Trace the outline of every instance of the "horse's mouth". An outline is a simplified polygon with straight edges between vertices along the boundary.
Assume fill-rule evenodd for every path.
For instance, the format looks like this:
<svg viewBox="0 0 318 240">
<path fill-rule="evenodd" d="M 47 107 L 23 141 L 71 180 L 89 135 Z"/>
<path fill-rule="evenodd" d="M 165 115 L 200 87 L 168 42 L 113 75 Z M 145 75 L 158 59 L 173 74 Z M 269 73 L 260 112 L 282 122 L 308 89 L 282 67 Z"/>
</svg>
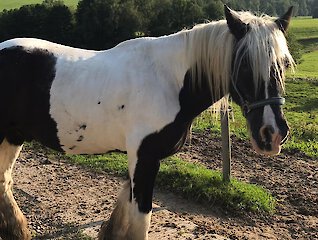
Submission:
<svg viewBox="0 0 318 240">
<path fill-rule="evenodd" d="M 273 156 L 277 155 L 281 152 L 281 148 L 282 144 L 286 141 L 287 138 L 283 139 L 282 138 L 278 133 L 277 135 L 272 137 L 272 141 L 265 141 L 263 140 L 257 141 L 252 137 L 251 136 L 251 141 L 253 148 L 257 153 L 268 156 Z"/>
</svg>

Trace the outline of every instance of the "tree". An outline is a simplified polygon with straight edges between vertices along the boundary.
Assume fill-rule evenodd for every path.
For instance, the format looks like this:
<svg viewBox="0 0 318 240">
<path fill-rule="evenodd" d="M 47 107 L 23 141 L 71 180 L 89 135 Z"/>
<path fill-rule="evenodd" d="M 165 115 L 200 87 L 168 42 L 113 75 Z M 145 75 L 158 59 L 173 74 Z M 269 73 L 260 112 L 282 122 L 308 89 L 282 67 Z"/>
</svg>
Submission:
<svg viewBox="0 0 318 240">
<path fill-rule="evenodd" d="M 0 16 L 0 40 L 4 40 L 17 37 L 28 37 L 41 38 L 65 44 L 71 42 L 71 30 L 73 27 L 73 20 L 72 14 L 68 8 L 62 2 L 54 1 L 49 2 L 53 4 L 47 4 L 47 0 L 44 4 L 26 5 L 20 8 L 2 12 Z"/>
<path fill-rule="evenodd" d="M 65 44 L 71 44 L 73 39 L 74 31 L 74 27 L 73 16 L 69 8 L 63 4 L 56 4 L 49 8 L 49 10 L 47 16 L 46 16 L 44 32 L 45 36 L 52 41 L 53 41 Z"/>
<path fill-rule="evenodd" d="M 112 47 L 122 41 L 130 38 L 134 38 L 139 30 L 140 24 L 138 12 L 133 0 L 119 1 L 121 0 L 83 0 L 78 3 L 78 6 L 75 15 L 77 26 L 76 32 L 79 40 L 78 44 L 83 47 L 98 49 L 103 49 Z"/>
<path fill-rule="evenodd" d="M 223 18 L 224 14 L 223 5 L 221 1 L 217 0 L 209 0 L 211 1 L 206 1 L 203 8 L 204 9 L 204 13 L 207 19 L 212 20 L 218 20 Z"/>
<path fill-rule="evenodd" d="M 197 23 L 203 22 L 207 18 L 203 10 L 203 2 L 194 0 L 157 0 L 154 5 L 153 9 L 154 13 L 151 19 L 149 25 L 149 31 L 152 36 L 158 36 L 168 34 L 179 31 L 185 28 L 191 27 Z"/>
<path fill-rule="evenodd" d="M 301 58 L 303 52 L 303 48 L 302 45 L 298 42 L 296 37 L 293 33 L 289 31 L 286 38 L 287 40 L 290 52 L 294 59 L 296 63 L 300 63 L 298 62 L 302 59 Z"/>
<path fill-rule="evenodd" d="M 318 0 L 316 0 L 312 2 L 312 17 L 314 18 L 318 18 Z"/>
</svg>

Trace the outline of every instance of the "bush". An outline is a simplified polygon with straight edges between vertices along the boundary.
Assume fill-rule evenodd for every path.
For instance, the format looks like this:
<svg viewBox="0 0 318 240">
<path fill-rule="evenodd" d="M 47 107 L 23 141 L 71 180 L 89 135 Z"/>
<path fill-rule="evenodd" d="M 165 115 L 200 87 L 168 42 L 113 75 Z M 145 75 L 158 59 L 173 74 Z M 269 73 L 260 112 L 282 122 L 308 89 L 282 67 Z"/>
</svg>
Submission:
<svg viewBox="0 0 318 240">
<path fill-rule="evenodd" d="M 136 33 L 138 32 L 140 27 L 139 14 L 133 0 L 120 1 L 118 0 L 83 0 L 78 3 L 78 6 L 75 15 L 77 25 L 76 28 L 78 42 L 81 47 L 97 49 L 103 49 L 112 47 L 118 43 L 125 40 L 136 37 Z"/>
<path fill-rule="evenodd" d="M 314 8 L 312 14 L 313 19 L 314 18 L 318 18 L 318 6 Z"/>
<path fill-rule="evenodd" d="M 71 43 L 72 37 L 72 30 L 74 27 L 73 20 L 73 16 L 68 7 L 59 1 L 46 1 L 42 4 L 28 5 L 23 6 L 19 9 L 15 9 L 7 11 L 3 11 L 0 15 L 0 42 L 11 38 L 20 37 L 32 37 L 45 39 L 65 44 Z"/>
<path fill-rule="evenodd" d="M 303 48 L 301 44 L 297 41 L 295 34 L 291 33 L 293 32 L 288 32 L 287 36 L 287 40 L 291 54 L 293 57 L 296 63 L 300 63 L 301 57 L 303 52 Z"/>
</svg>

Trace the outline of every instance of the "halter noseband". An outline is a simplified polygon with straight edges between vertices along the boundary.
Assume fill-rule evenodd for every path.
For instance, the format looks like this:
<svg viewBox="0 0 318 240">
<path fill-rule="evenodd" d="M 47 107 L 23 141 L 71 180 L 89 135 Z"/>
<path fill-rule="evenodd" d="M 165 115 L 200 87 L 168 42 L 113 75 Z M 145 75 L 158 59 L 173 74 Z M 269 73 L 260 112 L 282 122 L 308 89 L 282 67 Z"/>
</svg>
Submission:
<svg viewBox="0 0 318 240">
<path fill-rule="evenodd" d="M 238 95 L 240 99 L 240 101 L 244 116 L 246 117 L 248 113 L 255 109 L 268 105 L 284 105 L 285 103 L 285 98 L 281 97 L 273 97 L 257 101 L 251 103 L 244 99 L 242 94 L 240 92 L 233 80 L 232 78 L 232 84 L 234 89 Z"/>
<path fill-rule="evenodd" d="M 255 109 L 268 105 L 284 105 L 285 103 L 285 98 L 281 97 L 271 97 L 273 98 L 269 98 L 261 100 L 251 103 L 245 100 L 245 101 L 242 99 L 244 101 L 242 107 L 243 107 L 243 111 L 245 116 L 250 112 Z"/>
</svg>

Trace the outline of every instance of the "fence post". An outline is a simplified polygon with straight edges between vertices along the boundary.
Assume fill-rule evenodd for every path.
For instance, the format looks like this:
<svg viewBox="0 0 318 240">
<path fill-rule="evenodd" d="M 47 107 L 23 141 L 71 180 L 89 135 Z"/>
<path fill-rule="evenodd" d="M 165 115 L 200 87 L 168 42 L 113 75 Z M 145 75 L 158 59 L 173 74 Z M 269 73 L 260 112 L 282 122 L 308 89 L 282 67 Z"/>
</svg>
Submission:
<svg viewBox="0 0 318 240">
<path fill-rule="evenodd" d="M 229 108 L 225 108 L 221 110 L 221 126 L 222 146 L 222 150 L 223 170 L 223 181 L 226 182 L 230 182 L 231 173 L 231 144 L 229 126 Z"/>
</svg>

